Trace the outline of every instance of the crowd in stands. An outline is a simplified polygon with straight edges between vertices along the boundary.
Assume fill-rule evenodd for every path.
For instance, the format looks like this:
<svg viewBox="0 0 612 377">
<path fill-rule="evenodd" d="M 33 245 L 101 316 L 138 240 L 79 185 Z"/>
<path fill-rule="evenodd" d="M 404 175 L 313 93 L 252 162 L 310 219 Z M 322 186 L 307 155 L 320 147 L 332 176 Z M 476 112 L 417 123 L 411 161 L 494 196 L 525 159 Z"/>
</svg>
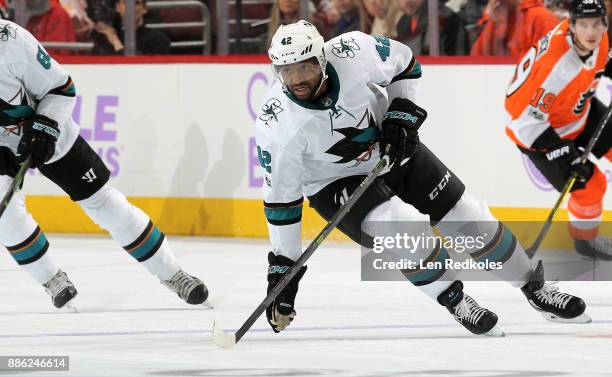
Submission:
<svg viewBox="0 0 612 377">
<path fill-rule="evenodd" d="M 519 57 L 567 15 L 568 0 L 434 0 L 436 5 L 430 5 L 427 0 L 309 0 L 308 19 L 317 26 L 326 40 L 346 32 L 358 30 L 367 33 L 391 37 L 410 46 L 417 55 L 430 55 L 429 6 L 437 6 L 440 55 L 504 56 Z M 42 41 L 69 42 L 93 42 L 93 48 L 86 53 L 101 55 L 119 55 L 124 53 L 123 29 L 125 14 L 125 0 L 4 0 L 0 0 L 0 17 L 11 19 L 13 2 L 22 1 L 27 3 L 27 29 Z M 230 18 L 239 13 L 252 24 L 242 24 L 238 44 L 230 50 L 234 53 L 265 53 L 275 30 L 281 25 L 297 21 L 300 17 L 300 0 L 263 0 L 258 4 L 243 5 L 239 12 L 235 9 L 230 10 Z M 136 54 L 157 54 L 186 53 L 170 49 L 173 34 L 146 26 L 152 23 L 168 22 L 160 12 L 150 10 L 148 4 L 157 0 L 135 0 Z M 219 20 L 215 20 L 217 2 L 226 0 L 199 0 L 207 6 L 212 16 L 213 34 Z M 49 52 L 59 54 L 76 53 L 69 49 L 56 49 Z M 236 33 L 238 28 L 234 22 L 229 33 Z M 607 4 L 608 13 L 612 8 L 612 4 Z"/>
</svg>

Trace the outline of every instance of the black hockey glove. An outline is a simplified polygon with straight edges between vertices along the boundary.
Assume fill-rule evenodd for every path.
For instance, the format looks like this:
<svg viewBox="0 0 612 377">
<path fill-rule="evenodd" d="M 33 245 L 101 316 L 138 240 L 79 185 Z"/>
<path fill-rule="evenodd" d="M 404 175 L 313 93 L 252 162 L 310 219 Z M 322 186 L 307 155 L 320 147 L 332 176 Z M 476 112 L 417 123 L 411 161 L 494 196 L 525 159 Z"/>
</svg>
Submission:
<svg viewBox="0 0 612 377">
<path fill-rule="evenodd" d="M 35 114 L 33 117 L 20 123 L 22 132 L 22 136 L 17 149 L 17 158 L 20 163 L 24 161 L 30 153 L 32 156 L 32 162 L 31 167 L 35 168 L 40 166 L 49 160 L 53 155 L 55 150 L 55 146 L 60 134 L 57 122 L 43 115 Z"/>
<path fill-rule="evenodd" d="M 282 331 L 288 326 L 295 316 L 294 304 L 295 298 L 297 294 L 299 281 L 306 271 L 307 267 L 303 266 L 286 287 L 281 292 L 272 303 L 271 305 L 266 308 L 266 316 L 269 323 L 275 333 Z M 275 255 L 274 252 L 269 252 L 268 256 L 269 266 L 267 278 L 268 282 L 267 292 L 269 293 L 283 276 L 294 264 L 293 260 L 281 255 Z"/>
<path fill-rule="evenodd" d="M 396 166 L 403 165 L 409 158 L 413 156 L 419 143 L 418 129 L 425 120 L 427 116 L 427 112 L 408 99 L 396 98 L 392 102 L 383 118 L 381 125 L 380 152 L 381 156 L 388 155 L 391 165 L 398 162 Z"/>
<path fill-rule="evenodd" d="M 606 64 L 604 72 L 604 76 L 605 76 L 612 79 L 612 49 L 610 49 L 608 55 L 608 60 Z"/>
<path fill-rule="evenodd" d="M 0 147 L 0 175 L 6 175 L 14 178 L 16 175 L 19 168 L 17 161 L 12 151 L 7 147 Z"/>
<path fill-rule="evenodd" d="M 543 151 L 547 160 L 556 165 L 559 172 L 564 176 L 566 181 L 574 171 L 577 175 L 577 178 L 573 186 L 571 191 L 582 189 L 584 189 L 588 180 L 590 179 L 594 172 L 594 164 L 588 160 L 583 163 L 580 162 L 582 154 L 575 146 L 574 142 L 570 140 L 563 140 L 554 146 Z"/>
</svg>

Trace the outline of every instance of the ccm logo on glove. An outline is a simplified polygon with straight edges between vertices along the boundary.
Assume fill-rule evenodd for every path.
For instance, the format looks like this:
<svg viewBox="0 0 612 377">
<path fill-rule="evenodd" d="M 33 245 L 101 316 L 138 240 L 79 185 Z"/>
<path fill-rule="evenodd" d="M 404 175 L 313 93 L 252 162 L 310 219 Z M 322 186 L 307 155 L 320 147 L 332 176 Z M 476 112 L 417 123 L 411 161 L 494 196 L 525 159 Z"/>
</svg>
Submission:
<svg viewBox="0 0 612 377">
<path fill-rule="evenodd" d="M 415 124 L 417 123 L 418 119 L 417 117 L 411 114 L 403 112 L 393 111 L 392 112 L 388 112 L 384 114 L 383 120 L 385 120 L 389 118 L 392 119 L 399 119 L 409 121 Z"/>
<path fill-rule="evenodd" d="M 59 130 L 56 129 L 36 122 L 32 124 L 32 129 L 36 130 L 41 131 L 51 136 L 57 140 L 59 138 L 60 134 Z"/>
</svg>

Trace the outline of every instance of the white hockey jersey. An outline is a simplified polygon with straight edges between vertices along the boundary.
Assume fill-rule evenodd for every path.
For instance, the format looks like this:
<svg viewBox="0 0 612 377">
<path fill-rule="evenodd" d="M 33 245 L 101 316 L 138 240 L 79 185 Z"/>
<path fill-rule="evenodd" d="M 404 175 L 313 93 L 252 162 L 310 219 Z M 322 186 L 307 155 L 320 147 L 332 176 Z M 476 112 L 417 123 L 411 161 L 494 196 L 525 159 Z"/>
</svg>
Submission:
<svg viewBox="0 0 612 377">
<path fill-rule="evenodd" d="M 256 122 L 256 137 L 259 159 L 264 172 L 263 197 L 271 242 L 275 253 L 284 255 L 294 260 L 301 255 L 301 217 L 303 196 L 312 196 L 330 183 L 342 177 L 366 174 L 372 170 L 380 158 L 378 148 L 379 124 L 392 99 L 398 97 L 414 99 L 416 79 L 421 76 L 421 68 L 408 47 L 385 37 L 373 36 L 358 32 L 350 32 L 337 37 L 325 43 L 324 49 L 328 61 L 326 70 L 330 87 L 326 93 L 313 102 L 303 102 L 284 92 L 281 83 L 277 81 L 269 91 L 265 98 Z"/>
<path fill-rule="evenodd" d="M 0 146 L 6 146 L 15 154 L 22 132 L 16 123 L 37 113 L 57 121 L 60 132 L 60 137 L 56 145 L 55 153 L 48 163 L 53 162 L 65 155 L 71 147 L 79 134 L 79 127 L 72 119 L 71 115 L 75 102 L 75 88 L 69 75 L 45 50 L 40 44 L 29 32 L 13 22 L 0 19 L 0 125 L 1 129 L 0 138 Z"/>
</svg>

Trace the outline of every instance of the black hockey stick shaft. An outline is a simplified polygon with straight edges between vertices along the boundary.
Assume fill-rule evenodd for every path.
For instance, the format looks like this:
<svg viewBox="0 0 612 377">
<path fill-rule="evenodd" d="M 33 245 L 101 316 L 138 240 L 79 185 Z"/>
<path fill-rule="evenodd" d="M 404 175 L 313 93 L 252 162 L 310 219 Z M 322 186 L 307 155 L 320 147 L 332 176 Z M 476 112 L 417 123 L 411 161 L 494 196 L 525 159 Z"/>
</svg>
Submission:
<svg viewBox="0 0 612 377">
<path fill-rule="evenodd" d="M 367 189 L 381 173 L 388 164 L 388 157 L 384 156 L 377 164 L 360 185 L 329 221 L 326 225 L 289 270 L 280 280 L 235 334 L 235 342 L 237 343 L 245 334 L 266 309 L 289 283 L 297 273 L 303 266 L 323 241 L 338 224 Z"/>
<path fill-rule="evenodd" d="M 5 194 L 0 203 L 0 217 L 2 216 L 9 204 L 14 194 L 21 185 L 24 179 L 25 175 L 31 164 L 32 158 L 30 154 L 26 159 L 21 165 L 12 182 L 8 190 Z"/>
<path fill-rule="evenodd" d="M 564 186 L 557 201 L 548 216 L 538 236 L 531 246 L 525 251 L 531 260 L 539 248 L 552 224 L 552 221 L 567 194 L 573 186 L 577 178 L 576 172 L 573 172 Z M 612 115 L 612 101 L 608 106 L 605 113 L 588 143 L 580 159 L 581 164 L 586 162 L 595 145 Z"/>
</svg>

